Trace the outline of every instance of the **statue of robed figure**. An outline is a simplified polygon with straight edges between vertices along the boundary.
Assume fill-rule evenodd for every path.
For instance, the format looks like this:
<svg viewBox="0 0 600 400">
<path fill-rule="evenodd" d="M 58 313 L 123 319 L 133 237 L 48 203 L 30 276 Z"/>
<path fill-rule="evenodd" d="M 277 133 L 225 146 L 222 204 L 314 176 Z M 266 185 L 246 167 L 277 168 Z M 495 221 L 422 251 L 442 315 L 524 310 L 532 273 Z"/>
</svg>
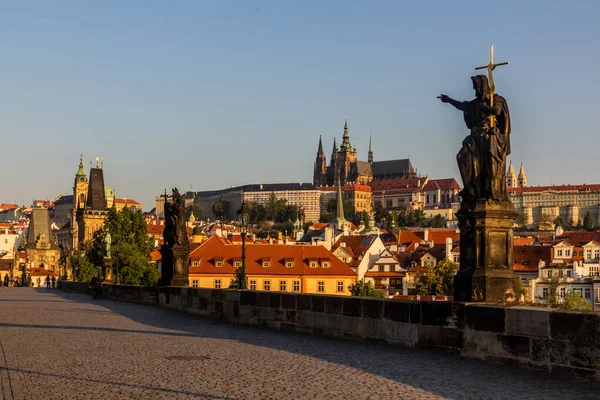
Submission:
<svg viewBox="0 0 600 400">
<path fill-rule="evenodd" d="M 451 104 L 463 113 L 465 123 L 470 133 L 463 141 L 461 149 L 457 155 L 457 161 L 464 187 L 460 194 L 464 203 L 468 208 L 472 209 L 476 200 L 490 200 L 496 202 L 507 202 L 508 198 L 505 175 L 506 167 L 506 157 L 511 153 L 510 140 L 511 126 L 508 105 L 504 97 L 492 92 L 488 83 L 488 79 L 484 74 L 471 77 L 476 96 L 472 101 L 458 101 L 442 94 L 440 98 L 442 102 Z"/>
<path fill-rule="evenodd" d="M 165 190 L 164 212 L 165 220 L 165 227 L 163 231 L 163 245 L 160 250 L 162 259 L 161 264 L 161 279 L 159 285 L 164 286 L 170 285 L 187 286 L 187 267 L 189 251 L 189 244 L 186 227 L 185 201 L 177 189 L 172 189 L 172 196 L 173 202 L 168 202 L 168 197 Z"/>
<path fill-rule="evenodd" d="M 507 62 L 495 64 L 493 58 L 493 46 L 490 46 L 490 61 L 488 65 L 475 69 L 487 69 L 489 75 L 476 75 L 471 78 L 476 97 L 471 101 L 458 101 L 444 94 L 438 96 L 442 102 L 449 103 L 462 112 L 465 123 L 470 132 L 457 155 L 457 161 L 464 187 L 460 194 L 461 198 L 461 209 L 456 213 L 460 230 L 460 268 L 454 279 L 454 301 L 518 302 L 518 279 L 512 270 L 513 258 L 513 226 L 516 214 L 508 196 L 505 174 L 506 168 L 506 158 L 511 152 L 510 136 L 511 132 L 510 114 L 506 98 L 496 94 L 492 71 L 498 66 L 508 64 Z"/>
</svg>

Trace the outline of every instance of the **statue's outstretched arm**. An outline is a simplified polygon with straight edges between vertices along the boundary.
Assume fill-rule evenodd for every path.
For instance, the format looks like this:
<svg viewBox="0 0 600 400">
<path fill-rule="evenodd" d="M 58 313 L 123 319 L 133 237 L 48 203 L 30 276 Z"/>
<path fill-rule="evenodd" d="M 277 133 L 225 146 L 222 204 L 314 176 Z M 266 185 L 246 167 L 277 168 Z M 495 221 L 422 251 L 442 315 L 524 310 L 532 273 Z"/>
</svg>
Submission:
<svg viewBox="0 0 600 400">
<path fill-rule="evenodd" d="M 464 103 L 465 102 L 458 101 L 444 94 L 440 94 L 442 95 L 438 96 L 442 102 L 451 104 L 453 106 L 457 109 L 463 112 L 465 108 Z"/>
</svg>

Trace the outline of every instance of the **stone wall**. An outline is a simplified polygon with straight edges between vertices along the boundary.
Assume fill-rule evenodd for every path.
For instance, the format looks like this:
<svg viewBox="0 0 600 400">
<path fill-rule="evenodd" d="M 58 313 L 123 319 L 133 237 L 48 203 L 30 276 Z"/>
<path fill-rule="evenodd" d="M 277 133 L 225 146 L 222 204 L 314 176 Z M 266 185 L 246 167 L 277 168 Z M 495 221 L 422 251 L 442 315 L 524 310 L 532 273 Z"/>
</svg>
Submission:
<svg viewBox="0 0 600 400">
<path fill-rule="evenodd" d="M 519 364 L 551 372 L 565 373 L 600 380 L 600 313 L 588 312 L 568 312 L 528 307 L 506 307 L 471 303 L 391 300 L 367 298 L 192 288 L 126 286 L 122 285 L 104 285 L 104 296 L 110 299 L 160 306 L 232 323 L 261 326 L 277 329 L 347 339 L 387 343 L 395 345 L 444 348 L 464 356 Z M 64 285 L 62 289 L 70 291 L 69 285 Z"/>
</svg>

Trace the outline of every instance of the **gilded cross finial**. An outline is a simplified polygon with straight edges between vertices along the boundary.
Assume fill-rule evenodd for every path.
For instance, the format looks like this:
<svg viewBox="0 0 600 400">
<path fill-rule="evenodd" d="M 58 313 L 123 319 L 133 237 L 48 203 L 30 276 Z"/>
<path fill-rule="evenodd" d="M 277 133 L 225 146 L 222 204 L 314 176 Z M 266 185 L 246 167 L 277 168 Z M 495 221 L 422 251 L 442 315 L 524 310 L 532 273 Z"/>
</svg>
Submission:
<svg viewBox="0 0 600 400">
<path fill-rule="evenodd" d="M 495 86 L 493 78 L 493 71 L 497 66 L 508 65 L 510 62 L 503 62 L 495 64 L 494 61 L 494 50 L 493 45 L 490 45 L 490 60 L 488 65 L 481 66 L 474 69 L 476 70 L 487 69 L 488 73 L 488 77 L 490 88 L 490 106 L 493 106 L 493 99 L 495 91 Z M 495 116 L 490 115 L 490 124 L 493 128 L 495 125 Z"/>
</svg>

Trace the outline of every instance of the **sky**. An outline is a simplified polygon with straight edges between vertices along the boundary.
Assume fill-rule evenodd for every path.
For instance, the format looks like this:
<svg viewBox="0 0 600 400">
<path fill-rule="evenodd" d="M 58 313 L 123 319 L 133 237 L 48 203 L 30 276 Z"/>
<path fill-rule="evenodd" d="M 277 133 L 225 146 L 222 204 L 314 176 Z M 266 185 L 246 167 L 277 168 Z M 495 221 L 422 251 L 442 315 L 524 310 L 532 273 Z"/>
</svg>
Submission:
<svg viewBox="0 0 600 400">
<path fill-rule="evenodd" d="M 103 157 L 105 182 L 120 197 L 134 198 L 148 210 L 154 206 L 154 198 L 167 188 L 178 187 L 180 191 L 217 189 L 249 183 L 310 182 L 320 134 L 329 161 L 334 136 L 341 140 L 345 115 L 348 119 L 351 141 L 356 144 L 360 159 L 367 160 L 369 136 L 373 136 L 374 160 L 409 158 L 420 174 L 438 178 L 459 177 L 455 156 L 467 132 L 461 113 L 436 98 L 441 92 L 463 101 L 474 98 L 470 80 L 475 67 L 488 63 L 490 43 L 495 47 L 495 62 L 510 61 L 510 65 L 495 69 L 496 91 L 508 100 L 512 122 L 512 154 L 508 157 L 517 167 L 523 162 L 530 185 L 600 183 L 594 149 L 600 148 L 597 69 L 600 64 L 600 1 L 497 1 L 493 2 L 403 1 L 272 1 L 25 0 L 17 2 L 0 1 L 0 202 L 31 204 L 32 199 L 51 199 L 71 192 L 81 152 L 88 170 L 90 157 Z"/>
</svg>

